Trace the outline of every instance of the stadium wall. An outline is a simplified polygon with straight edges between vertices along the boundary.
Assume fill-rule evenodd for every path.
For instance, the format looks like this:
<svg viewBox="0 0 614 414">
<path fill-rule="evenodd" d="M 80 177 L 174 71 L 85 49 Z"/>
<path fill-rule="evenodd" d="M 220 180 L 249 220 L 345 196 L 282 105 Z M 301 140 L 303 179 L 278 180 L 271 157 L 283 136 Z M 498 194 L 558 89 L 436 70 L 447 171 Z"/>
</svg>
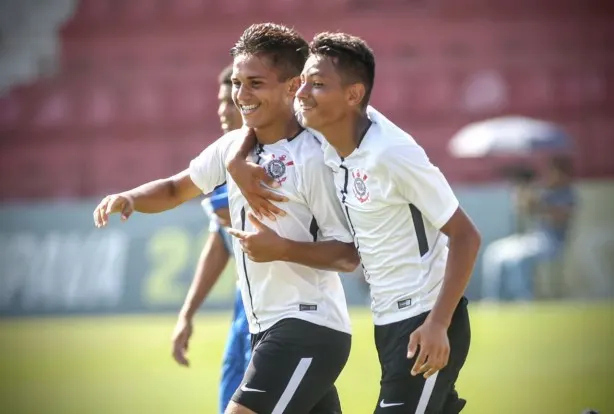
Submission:
<svg viewBox="0 0 614 414">
<path fill-rule="evenodd" d="M 59 314 L 172 312 L 179 309 L 193 274 L 195 264 L 206 236 L 207 220 L 198 202 L 187 204 L 171 212 L 150 216 L 136 214 L 126 223 L 112 222 L 108 228 L 97 230 L 92 225 L 92 212 L 98 200 L 56 203 L 6 204 L 0 206 L 0 316 Z M 610 220 L 609 206 L 614 205 L 614 182 L 592 181 L 579 184 L 581 203 L 560 281 L 564 285 L 566 296 L 577 298 L 612 296 L 614 265 L 614 227 Z M 499 185 L 475 187 L 457 187 L 456 191 L 466 209 L 482 232 L 484 245 L 511 232 L 513 227 L 512 208 L 507 187 Z M 231 308 L 234 288 L 234 263 L 231 262 L 203 309 L 208 310 Z M 368 305 L 367 289 L 361 277 L 357 274 L 343 277 L 349 304 L 362 306 Z M 472 299 L 480 298 L 480 266 L 479 262 L 467 295 Z"/>
</svg>

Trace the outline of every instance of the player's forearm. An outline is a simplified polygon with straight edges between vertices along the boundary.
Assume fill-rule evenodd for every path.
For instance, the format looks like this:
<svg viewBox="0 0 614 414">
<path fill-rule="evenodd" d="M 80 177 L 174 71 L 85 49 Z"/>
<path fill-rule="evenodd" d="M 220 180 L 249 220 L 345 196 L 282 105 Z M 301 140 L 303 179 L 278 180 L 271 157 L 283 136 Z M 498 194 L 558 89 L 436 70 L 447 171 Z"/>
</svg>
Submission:
<svg viewBox="0 0 614 414">
<path fill-rule="evenodd" d="M 134 210 L 143 213 L 157 213 L 172 209 L 185 202 L 199 195 L 200 191 L 196 185 L 192 182 L 187 170 L 172 177 L 157 180 L 147 183 L 128 191 L 122 193 L 122 195 L 127 196 L 133 203 Z"/>
<path fill-rule="evenodd" d="M 447 327 L 450 325 L 455 309 L 462 298 L 464 294 L 472 274 L 481 242 L 480 236 L 478 232 L 475 228 L 470 228 L 465 231 L 449 235 L 449 251 L 445 274 L 440 292 L 437 299 L 436 303 L 428 317 L 428 319 L 434 322 L 439 323 Z"/>
<path fill-rule="evenodd" d="M 198 261 L 193 280 L 181 310 L 180 315 L 188 319 L 192 319 L 218 280 L 226 266 L 229 259 L 229 254 L 223 244 L 223 240 L 215 240 L 219 235 L 211 235 L 202 251 Z"/>
<path fill-rule="evenodd" d="M 354 245 L 351 243 L 344 243 L 337 241 L 309 242 L 298 242 L 290 240 L 286 240 L 283 254 L 281 260 L 295 263 L 322 270 L 326 270 L 340 272 L 353 272 L 360 263 L 359 257 Z"/>
<path fill-rule="evenodd" d="M 172 209 L 178 206 L 181 202 L 179 198 L 175 196 L 172 183 L 166 179 L 162 179 L 147 183 L 128 191 L 123 192 L 122 195 L 130 198 L 134 206 L 134 210 L 143 213 L 157 213 Z"/>
</svg>

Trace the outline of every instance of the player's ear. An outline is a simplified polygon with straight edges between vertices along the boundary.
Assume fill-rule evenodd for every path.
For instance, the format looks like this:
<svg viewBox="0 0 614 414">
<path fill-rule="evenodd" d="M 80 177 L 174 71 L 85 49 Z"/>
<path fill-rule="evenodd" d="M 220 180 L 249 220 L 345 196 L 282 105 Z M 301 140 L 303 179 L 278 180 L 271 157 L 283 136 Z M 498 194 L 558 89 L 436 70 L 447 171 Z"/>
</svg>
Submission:
<svg viewBox="0 0 614 414">
<path fill-rule="evenodd" d="M 300 78 L 301 77 L 297 76 L 292 78 L 287 81 L 287 88 L 288 95 L 292 97 L 293 100 L 301 84 Z"/>
<path fill-rule="evenodd" d="M 348 104 L 352 106 L 359 106 L 362 102 L 366 92 L 365 86 L 361 83 L 355 83 L 348 86 L 346 94 Z"/>
</svg>

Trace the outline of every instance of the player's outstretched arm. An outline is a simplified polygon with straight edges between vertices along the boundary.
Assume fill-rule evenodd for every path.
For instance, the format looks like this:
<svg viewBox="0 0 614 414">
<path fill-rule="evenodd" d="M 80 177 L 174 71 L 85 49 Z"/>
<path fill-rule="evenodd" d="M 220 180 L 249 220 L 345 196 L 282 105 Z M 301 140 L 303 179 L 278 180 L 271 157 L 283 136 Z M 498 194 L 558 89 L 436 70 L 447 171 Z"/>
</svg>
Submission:
<svg viewBox="0 0 614 414">
<path fill-rule="evenodd" d="M 199 258 L 192 283 L 180 312 L 178 318 L 173 334 L 172 342 L 173 344 L 173 357 L 178 364 L 188 366 L 189 362 L 186 356 L 189 342 L 193 329 L 192 321 L 194 316 L 218 280 L 225 268 L 229 260 L 230 255 L 219 232 L 211 232 Z"/>
<path fill-rule="evenodd" d="M 352 243 L 346 243 L 334 240 L 317 242 L 299 242 L 283 238 L 261 222 L 251 212 L 247 215 L 255 228 L 256 232 L 247 232 L 235 229 L 228 229 L 229 233 L 240 240 L 241 247 L 249 259 L 255 262 L 287 261 L 318 269 L 340 272 L 353 272 L 359 264 L 359 259 L 357 251 Z"/>
<path fill-rule="evenodd" d="M 105 226 L 108 222 L 109 215 L 121 212 L 122 220 L 126 220 L 135 211 L 146 213 L 157 213 L 171 209 L 197 196 L 202 193 L 207 194 L 226 180 L 226 172 L 224 164 L 225 156 L 234 136 L 230 132 L 210 145 L 191 161 L 189 167 L 180 173 L 168 178 L 150 182 L 128 191 L 105 197 L 94 211 L 94 220 L 97 227 Z"/>
<path fill-rule="evenodd" d="M 93 215 L 96 227 L 102 227 L 107 225 L 110 214 L 121 213 L 122 220 L 127 220 L 134 211 L 145 213 L 157 213 L 172 209 L 185 202 L 201 194 L 201 190 L 196 186 L 190 177 L 190 172 L 187 170 L 171 177 L 150 182 L 128 191 L 116 194 L 106 196 L 96 208 Z"/>
<path fill-rule="evenodd" d="M 226 165 L 227 170 L 239 188 L 248 203 L 259 219 L 263 216 L 275 221 L 275 215 L 284 216 L 286 213 L 268 200 L 282 202 L 288 201 L 286 197 L 277 194 L 267 189 L 262 185 L 264 184 L 274 188 L 280 184 L 267 174 L 263 168 L 254 163 L 247 161 L 249 155 L 257 143 L 256 137 L 254 131 L 246 128 L 244 137 L 239 147 L 234 154 L 231 155 Z"/>
</svg>

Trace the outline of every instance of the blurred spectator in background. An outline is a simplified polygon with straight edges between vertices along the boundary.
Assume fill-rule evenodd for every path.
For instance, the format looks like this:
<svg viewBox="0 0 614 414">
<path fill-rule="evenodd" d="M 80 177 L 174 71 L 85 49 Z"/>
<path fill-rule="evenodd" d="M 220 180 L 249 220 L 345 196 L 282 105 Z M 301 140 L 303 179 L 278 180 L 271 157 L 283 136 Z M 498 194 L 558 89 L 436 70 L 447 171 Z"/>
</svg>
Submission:
<svg viewBox="0 0 614 414">
<path fill-rule="evenodd" d="M 517 233 L 492 243 L 486 248 L 483 258 L 483 299 L 488 300 L 510 299 L 515 300 L 532 300 L 535 293 L 534 288 L 535 266 L 541 262 L 551 262 L 559 260 L 565 248 L 568 231 L 576 203 L 576 198 L 572 185 L 572 160 L 566 156 L 554 156 L 549 159 L 547 168 L 542 180 L 536 180 L 530 169 L 519 168 L 512 172 L 516 187 L 515 192 L 517 211 Z M 551 278 L 559 275 L 548 274 Z"/>
</svg>

